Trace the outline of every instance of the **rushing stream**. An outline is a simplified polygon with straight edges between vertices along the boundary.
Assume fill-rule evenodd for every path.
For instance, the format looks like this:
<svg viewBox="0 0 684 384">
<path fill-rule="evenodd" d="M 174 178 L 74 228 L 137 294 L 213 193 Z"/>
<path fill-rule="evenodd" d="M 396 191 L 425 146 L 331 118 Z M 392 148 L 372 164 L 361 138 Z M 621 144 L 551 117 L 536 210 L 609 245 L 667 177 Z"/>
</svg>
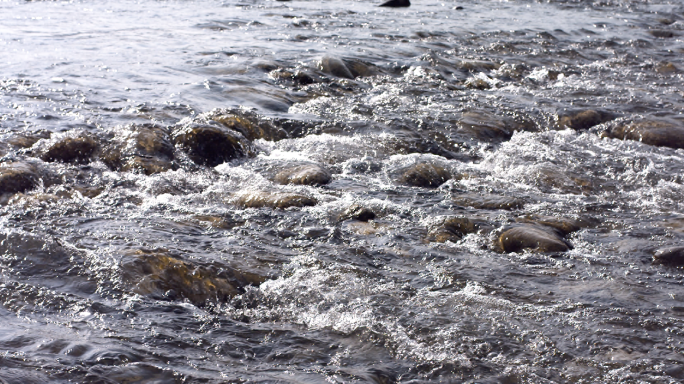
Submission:
<svg viewBox="0 0 684 384">
<path fill-rule="evenodd" d="M 0 0 L 0 383 L 536 383 L 681 383 L 684 379 L 684 9 L 681 0 L 417 0 L 408 8 L 378 7 L 380 1 L 245 0 L 211 1 L 99 0 L 45 1 Z"/>
</svg>

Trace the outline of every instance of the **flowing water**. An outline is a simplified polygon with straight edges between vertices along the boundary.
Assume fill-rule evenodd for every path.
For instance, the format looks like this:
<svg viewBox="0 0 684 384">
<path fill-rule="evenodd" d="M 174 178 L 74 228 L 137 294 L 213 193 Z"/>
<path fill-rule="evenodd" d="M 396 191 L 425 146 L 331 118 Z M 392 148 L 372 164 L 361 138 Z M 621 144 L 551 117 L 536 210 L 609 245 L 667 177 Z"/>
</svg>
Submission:
<svg viewBox="0 0 684 384">
<path fill-rule="evenodd" d="M 654 251 L 684 244 L 684 7 L 680 0 L 414 1 L 410 8 L 384 8 L 371 1 L 236 0 L 220 1 L 36 1 L 0 0 L 0 371 L 0 383 L 320 383 L 424 383 L 677 383 L 684 379 L 684 270 L 678 264 L 654 262 Z M 665 139 L 619 133 L 648 121 Z M 538 237 L 506 247 L 510 227 Z M 191 135 L 199 129 L 214 129 L 215 136 Z"/>
</svg>

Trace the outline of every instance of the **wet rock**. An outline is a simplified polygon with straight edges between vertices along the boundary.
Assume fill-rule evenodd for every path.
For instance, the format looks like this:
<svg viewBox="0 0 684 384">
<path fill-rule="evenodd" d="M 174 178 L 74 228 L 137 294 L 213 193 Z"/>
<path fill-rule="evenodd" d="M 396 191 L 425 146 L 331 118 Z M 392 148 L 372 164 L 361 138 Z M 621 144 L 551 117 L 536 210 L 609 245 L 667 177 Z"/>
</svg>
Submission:
<svg viewBox="0 0 684 384">
<path fill-rule="evenodd" d="M 10 136 L 6 141 L 10 145 L 21 148 L 29 148 L 33 146 L 37 142 L 42 139 L 47 139 L 51 136 L 49 132 L 41 131 L 36 132 L 15 134 Z"/>
<path fill-rule="evenodd" d="M 36 187 L 39 180 L 39 176 L 35 167 L 27 163 L 21 162 L 0 163 L 0 194 L 9 193 L 25 192 Z"/>
<path fill-rule="evenodd" d="M 577 130 L 583 130 L 588 129 L 594 126 L 611 120 L 616 116 L 607 112 L 592 110 L 583 110 L 585 111 L 571 112 L 559 115 L 559 124 L 561 128 L 565 127 Z"/>
<path fill-rule="evenodd" d="M 501 141 L 510 139 L 514 131 L 534 131 L 538 129 L 532 121 L 518 121 L 512 118 L 494 115 L 483 111 L 470 111 L 462 114 L 461 118 L 457 122 L 458 132 L 472 138 L 487 141 Z"/>
<path fill-rule="evenodd" d="M 327 169 L 317 164 L 304 164 L 302 165 L 298 165 L 278 172 L 275 177 L 275 181 L 280 184 L 287 185 L 285 184 L 306 185 L 322 185 L 327 184 L 331 181 L 332 175 Z"/>
<path fill-rule="evenodd" d="M 673 246 L 659 249 L 655 252 L 653 258 L 653 262 L 657 264 L 661 264 L 679 266 L 684 265 L 684 246 Z"/>
<path fill-rule="evenodd" d="M 479 209 L 490 209 L 488 210 L 503 209 L 508 210 L 519 209 L 524 206 L 524 202 L 520 199 L 506 196 L 490 195 L 468 194 L 464 194 L 452 198 L 453 202 L 459 205 Z"/>
<path fill-rule="evenodd" d="M 656 68 L 656 72 L 660 74 L 671 74 L 676 73 L 679 71 L 678 69 L 673 63 L 669 62 L 663 62 L 665 63 L 660 63 Z"/>
<path fill-rule="evenodd" d="M 564 252 L 572 249 L 571 245 L 562 238 L 558 232 L 551 228 L 539 226 L 527 225 L 514 227 L 503 232 L 498 239 L 498 248 L 504 252 L 518 252 L 527 249 L 533 250 L 539 252 Z"/>
<path fill-rule="evenodd" d="M 402 172 L 398 179 L 399 183 L 411 186 L 429 188 L 436 188 L 452 177 L 447 170 L 440 166 L 432 163 L 418 163 L 407 168 Z"/>
<path fill-rule="evenodd" d="M 409 7 L 411 4 L 409 0 L 390 0 L 386 2 L 378 6 L 385 7 Z"/>
<path fill-rule="evenodd" d="M 363 62 L 359 60 L 351 59 L 344 59 L 343 61 L 345 65 L 354 78 L 361 77 L 366 77 L 375 75 L 378 72 L 376 67 L 370 64 Z"/>
<path fill-rule="evenodd" d="M 602 135 L 604 136 L 621 139 L 640 141 L 646 144 L 674 148 L 684 148 L 684 127 L 681 123 L 677 123 L 667 120 L 647 120 L 645 121 L 635 122 L 628 124 L 624 124 L 613 127 Z"/>
<path fill-rule="evenodd" d="M 185 150 L 193 161 L 198 164 L 213 167 L 236 158 L 244 156 L 248 153 L 249 143 L 242 134 L 238 132 L 219 125 L 199 124 L 195 124 L 186 126 L 174 132 L 173 139 L 175 143 Z"/>
<path fill-rule="evenodd" d="M 672 38 L 675 36 L 674 32 L 666 30 L 650 30 L 649 33 L 653 36 L 657 38 Z"/>
<path fill-rule="evenodd" d="M 469 88 L 483 90 L 489 89 L 491 88 L 491 84 L 485 80 L 481 78 L 469 78 L 465 83 L 464 85 Z"/>
<path fill-rule="evenodd" d="M 283 129 L 275 125 L 270 121 L 258 116 L 255 112 L 234 109 L 234 110 L 219 109 L 211 112 L 207 115 L 202 117 L 219 123 L 227 128 L 238 132 L 251 141 L 259 139 L 274 141 L 284 139 L 289 137 L 288 133 Z"/>
<path fill-rule="evenodd" d="M 138 171 L 148 175 L 165 171 L 176 168 L 173 162 L 174 156 L 174 147 L 166 130 L 159 126 L 150 124 L 134 125 L 117 130 L 113 139 L 104 146 L 100 153 L 100 159 L 112 169 L 123 171 Z"/>
<path fill-rule="evenodd" d="M 375 219 L 376 215 L 372 210 L 368 208 L 358 204 L 352 204 L 346 211 L 340 215 L 339 219 L 340 221 L 349 220 L 367 221 Z"/>
<path fill-rule="evenodd" d="M 592 220 L 586 219 L 577 219 L 579 220 L 546 216 L 528 216 L 516 219 L 517 222 L 526 223 L 533 223 L 553 228 L 564 236 L 571 233 L 595 224 Z"/>
<path fill-rule="evenodd" d="M 87 162 L 98 147 L 98 143 L 96 139 L 89 135 L 82 135 L 78 136 L 72 136 L 64 137 L 47 145 L 41 152 L 40 158 L 44 161 L 49 162 L 54 162 L 56 161 L 68 163 L 75 162 L 80 163 Z"/>
<path fill-rule="evenodd" d="M 264 208 L 262 207 L 284 209 L 292 207 L 298 207 L 313 206 L 318 203 L 315 199 L 304 195 L 293 193 L 274 192 L 254 191 L 240 194 L 235 201 L 235 204 L 246 208 Z"/>
<path fill-rule="evenodd" d="M 258 285 L 266 279 L 262 277 L 251 274 L 242 273 L 227 266 L 200 266 L 173 256 L 165 251 L 149 251 L 141 250 L 125 256 L 120 266 L 122 282 L 135 293 L 159 299 L 186 299 L 196 305 L 202 305 L 209 301 L 224 302 L 241 292 L 242 288 L 250 284 Z"/>
<path fill-rule="evenodd" d="M 329 56 L 324 56 L 320 61 L 318 65 L 320 70 L 326 73 L 330 74 L 334 76 L 339 77 L 350 79 L 355 79 L 351 71 L 341 59 Z"/>
<path fill-rule="evenodd" d="M 442 242 L 451 241 L 453 242 L 461 240 L 466 234 L 477 232 L 485 228 L 492 228 L 484 220 L 472 219 L 465 217 L 447 217 L 440 221 L 439 221 L 437 225 L 430 229 L 428 235 L 429 241 Z"/>
</svg>

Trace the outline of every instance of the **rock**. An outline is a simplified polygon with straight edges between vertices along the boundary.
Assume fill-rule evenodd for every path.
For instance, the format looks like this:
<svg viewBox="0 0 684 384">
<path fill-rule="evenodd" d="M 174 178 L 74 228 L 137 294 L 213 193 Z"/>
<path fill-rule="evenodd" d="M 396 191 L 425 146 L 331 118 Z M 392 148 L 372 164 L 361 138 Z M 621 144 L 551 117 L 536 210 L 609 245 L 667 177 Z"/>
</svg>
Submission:
<svg viewBox="0 0 684 384">
<path fill-rule="evenodd" d="M 264 208 L 262 207 L 285 209 L 285 208 L 296 207 L 313 206 L 317 204 L 316 200 L 307 196 L 293 193 L 273 192 L 256 191 L 239 194 L 235 202 L 238 205 L 247 208 Z"/>
<path fill-rule="evenodd" d="M 429 240 L 437 242 L 443 242 L 450 241 L 455 242 L 462 239 L 466 234 L 478 232 L 479 230 L 490 227 L 487 223 L 481 220 L 475 220 L 465 217 L 447 217 L 442 220 L 434 227 L 429 231 L 428 236 Z"/>
<path fill-rule="evenodd" d="M 409 7 L 411 4 L 409 0 L 390 0 L 378 6 L 382 7 Z"/>
<path fill-rule="evenodd" d="M 519 226 L 507 230 L 501 234 L 498 240 L 498 248 L 504 252 L 518 252 L 524 249 L 530 249 L 539 252 L 564 252 L 572 249 L 571 245 L 562 238 L 554 229 L 546 227 L 529 225 Z"/>
<path fill-rule="evenodd" d="M 491 195 L 468 194 L 464 194 L 455 197 L 451 200 L 455 203 L 462 206 L 471 207 L 478 209 L 504 209 L 508 210 L 519 209 L 524 206 L 524 202 L 517 198 L 505 196 Z"/>
<path fill-rule="evenodd" d="M 602 135 L 614 138 L 640 141 L 646 144 L 657 146 L 662 146 L 676 149 L 680 148 L 684 148 L 684 126 L 680 123 L 675 123 L 668 120 L 647 120 L 645 121 L 635 122 L 628 124 L 617 125 Z"/>
<path fill-rule="evenodd" d="M 573 112 L 563 115 L 559 115 L 559 124 L 561 128 L 566 127 L 577 130 L 583 130 L 588 129 L 594 126 L 611 120 L 615 118 L 614 115 L 606 112 L 602 112 L 594 110 L 583 110 L 585 111 Z"/>
<path fill-rule="evenodd" d="M 343 61 L 337 58 L 329 56 L 324 56 L 320 61 L 318 65 L 320 70 L 326 73 L 330 74 L 334 76 L 339 77 L 350 79 L 354 79 L 354 77 L 350 70 Z"/>
<path fill-rule="evenodd" d="M 587 219 L 581 219 L 577 220 L 573 219 L 561 218 L 546 216 L 528 216 L 526 217 L 516 219 L 516 222 L 537 224 L 553 228 L 564 236 L 581 229 L 596 224 L 592 221 Z"/>
<path fill-rule="evenodd" d="M 39 177 L 37 171 L 34 166 L 23 162 L 10 162 L 0 164 L 0 194 L 23 192 L 34 188 L 38 185 Z"/>
<path fill-rule="evenodd" d="M 352 204 L 346 211 L 340 215 L 339 220 L 341 221 L 350 220 L 367 221 L 375 219 L 376 215 L 371 209 L 362 206 L 358 204 Z"/>
<path fill-rule="evenodd" d="M 657 38 L 672 38 L 676 35 L 671 31 L 665 30 L 649 30 L 649 33 L 653 36 Z"/>
<path fill-rule="evenodd" d="M 508 117 L 498 116 L 482 111 L 470 111 L 462 114 L 461 118 L 457 122 L 458 132 L 466 135 L 471 138 L 488 141 L 500 141 L 510 139 L 514 131 L 535 131 L 536 127 L 533 122 L 529 121 L 520 122 Z"/>
<path fill-rule="evenodd" d="M 663 62 L 665 63 L 660 63 L 656 68 L 656 72 L 660 74 L 671 74 L 679 72 L 679 70 L 673 63 L 669 62 Z"/>
<path fill-rule="evenodd" d="M 124 171 L 139 171 L 145 174 L 152 174 L 166 171 L 175 168 L 173 161 L 174 157 L 174 147 L 166 130 L 154 124 L 145 124 L 141 125 L 132 125 L 115 131 L 115 136 L 109 143 L 105 144 L 100 152 L 100 159 L 112 169 Z"/>
<path fill-rule="evenodd" d="M 246 138 L 251 141 L 261 139 L 272 141 L 276 141 L 290 137 L 288 133 L 283 129 L 274 125 L 272 122 L 262 118 L 253 112 L 236 109 L 232 110 L 219 109 L 211 112 L 207 115 L 200 118 L 209 119 L 219 123 L 225 127 L 240 133 Z"/>
<path fill-rule="evenodd" d="M 483 79 L 479 78 L 469 78 L 465 83 L 464 85 L 468 88 L 483 90 L 489 89 L 491 88 L 491 84 Z"/>
<path fill-rule="evenodd" d="M 189 125 L 182 128 L 175 132 L 173 138 L 175 143 L 185 150 L 193 161 L 198 164 L 213 167 L 236 158 L 244 156 L 248 153 L 249 144 L 245 138 L 241 133 L 227 128 L 223 126 L 204 124 L 199 125 Z"/>
<path fill-rule="evenodd" d="M 654 253 L 653 260 L 654 263 L 659 264 L 678 266 L 684 265 L 684 246 L 673 246 L 659 249 Z"/>
<path fill-rule="evenodd" d="M 331 181 L 332 175 L 327 169 L 317 164 L 302 164 L 304 165 L 299 165 L 280 171 L 275 177 L 275 181 L 280 184 L 287 185 L 285 184 L 308 185 L 320 185 L 327 184 Z"/>
<path fill-rule="evenodd" d="M 407 168 L 400 174 L 398 181 L 402 184 L 418 187 L 433 188 L 438 187 L 452 177 L 447 170 L 440 166 L 432 163 L 418 163 Z"/>
<path fill-rule="evenodd" d="M 64 137 L 47 145 L 40 157 L 43 161 L 50 162 L 54 162 L 56 161 L 68 163 L 75 162 L 80 163 L 88 161 L 98 146 L 98 142 L 92 137 L 88 135 L 81 135 L 83 136 L 68 137 Z"/>
<path fill-rule="evenodd" d="M 164 250 L 150 251 L 140 250 L 131 254 L 125 255 L 120 265 L 121 277 L 125 285 L 135 293 L 159 299 L 186 299 L 196 305 L 202 305 L 209 301 L 225 302 L 243 290 L 242 288 L 250 284 L 257 285 L 266 280 L 262 277 L 251 274 L 241 273 L 227 266 L 199 266 L 172 256 Z"/>
</svg>

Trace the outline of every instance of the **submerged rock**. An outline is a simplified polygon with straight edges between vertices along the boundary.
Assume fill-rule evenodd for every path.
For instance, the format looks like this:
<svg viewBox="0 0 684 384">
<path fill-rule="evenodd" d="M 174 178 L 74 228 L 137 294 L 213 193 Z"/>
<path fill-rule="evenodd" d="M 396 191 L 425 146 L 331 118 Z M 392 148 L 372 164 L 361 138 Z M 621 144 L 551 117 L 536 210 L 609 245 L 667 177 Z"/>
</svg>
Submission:
<svg viewBox="0 0 684 384">
<path fill-rule="evenodd" d="M 186 299 L 196 305 L 202 305 L 209 301 L 224 302 L 241 292 L 242 288 L 250 284 L 258 285 L 266 279 L 257 275 L 241 273 L 227 266 L 199 266 L 187 261 L 184 261 L 170 255 L 164 251 L 145 251 L 141 250 L 126 256 L 120 266 L 122 280 L 133 292 L 159 299 Z"/>
<path fill-rule="evenodd" d="M 297 165 L 279 172 L 275 175 L 275 181 L 280 184 L 287 185 L 285 184 L 308 185 L 320 185 L 327 184 L 331 181 L 332 175 L 327 169 L 317 164 L 304 164 L 302 165 Z"/>
<path fill-rule="evenodd" d="M 575 220 L 575 219 L 560 218 L 547 216 L 528 216 L 526 217 L 516 219 L 517 222 L 526 223 L 532 223 L 542 225 L 546 227 L 550 227 L 560 232 L 564 236 L 595 224 L 592 220 L 584 219 Z"/>
<path fill-rule="evenodd" d="M 452 177 L 447 170 L 440 166 L 435 164 L 426 162 L 413 165 L 405 169 L 398 178 L 399 183 L 411 186 L 419 187 L 432 188 L 438 187 Z"/>
<path fill-rule="evenodd" d="M 349 220 L 367 221 L 375 219 L 376 215 L 372 210 L 368 208 L 358 204 L 352 204 L 346 211 L 340 215 L 339 219 L 340 221 Z"/>
<path fill-rule="evenodd" d="M 496 142 L 510 139 L 515 131 L 535 131 L 537 128 L 534 122 L 526 120 L 520 121 L 509 117 L 499 116 L 483 111 L 471 111 L 462 114 L 460 118 L 456 123 L 458 127 L 458 133 L 464 134 L 468 137 L 486 141 L 492 141 Z"/>
<path fill-rule="evenodd" d="M 64 137 L 47 145 L 41 152 L 40 158 L 44 161 L 49 162 L 54 162 L 56 161 L 68 163 L 75 162 L 87 162 L 98 147 L 98 143 L 96 139 L 89 135 L 76 136 Z"/>
<path fill-rule="evenodd" d="M 455 203 L 462 206 L 471 207 L 478 209 L 504 209 L 508 210 L 519 209 L 524 206 L 524 202 L 520 199 L 506 196 L 490 195 L 468 194 L 464 194 L 455 197 L 451 200 Z"/>
<path fill-rule="evenodd" d="M 272 141 L 277 141 L 289 137 L 287 132 L 283 129 L 275 125 L 270 121 L 260 117 L 254 112 L 236 109 L 232 110 L 218 109 L 202 117 L 219 123 L 225 127 L 240 133 L 247 139 L 251 141 L 261 139 Z"/>
<path fill-rule="evenodd" d="M 100 155 L 101 160 L 112 169 L 124 171 L 139 171 L 145 174 L 152 174 L 166 171 L 175 168 L 173 161 L 174 157 L 174 147 L 166 130 L 159 126 L 151 124 L 129 126 L 115 132 L 115 137 L 108 143 L 103 146 Z"/>
<path fill-rule="evenodd" d="M 327 56 L 323 56 L 320 61 L 318 65 L 320 70 L 326 73 L 330 74 L 334 76 L 339 77 L 350 79 L 354 79 L 354 76 L 343 60 L 335 57 Z"/>
<path fill-rule="evenodd" d="M 237 205 L 247 208 L 276 208 L 283 209 L 293 207 L 315 206 L 318 202 L 313 198 L 304 195 L 293 193 L 276 192 L 254 191 L 245 193 L 239 195 L 235 201 Z"/>
<path fill-rule="evenodd" d="M 249 144 L 243 135 L 240 133 L 222 126 L 203 124 L 185 126 L 174 133 L 173 138 L 175 143 L 185 150 L 193 161 L 198 164 L 213 167 L 236 158 L 244 156 L 248 153 Z"/>
<path fill-rule="evenodd" d="M 462 239 L 466 234 L 475 233 L 486 228 L 492 228 L 484 220 L 472 219 L 465 217 L 447 217 L 442 220 L 434 227 L 429 231 L 428 236 L 429 240 L 437 242 L 443 242 L 450 241 L 454 242 Z"/>
<path fill-rule="evenodd" d="M 611 120 L 615 118 L 615 115 L 606 112 L 593 110 L 583 110 L 585 111 L 571 112 L 559 115 L 559 124 L 561 128 L 565 127 L 577 130 L 585 130 L 597 125 Z"/>
<path fill-rule="evenodd" d="M 539 226 L 527 225 L 510 228 L 499 236 L 497 247 L 504 252 L 518 252 L 525 249 L 530 249 L 539 252 L 564 252 L 572 249 L 571 245 L 561 237 L 559 233 L 551 228 Z"/>
<path fill-rule="evenodd" d="M 23 192 L 34 188 L 38 185 L 39 177 L 37 171 L 34 166 L 23 162 L 0 163 L 0 194 Z"/>
<path fill-rule="evenodd" d="M 650 145 L 668 147 L 676 149 L 680 148 L 684 148 L 684 125 L 667 120 L 647 120 L 643 121 L 615 126 L 603 134 L 604 136 L 621 139 L 639 141 Z"/>
<path fill-rule="evenodd" d="M 409 0 L 390 0 L 383 3 L 379 7 L 409 7 L 411 4 Z"/>
<path fill-rule="evenodd" d="M 654 263 L 659 264 L 671 265 L 678 266 L 684 265 L 684 246 L 674 246 L 658 249 L 654 254 L 653 259 Z"/>
</svg>

